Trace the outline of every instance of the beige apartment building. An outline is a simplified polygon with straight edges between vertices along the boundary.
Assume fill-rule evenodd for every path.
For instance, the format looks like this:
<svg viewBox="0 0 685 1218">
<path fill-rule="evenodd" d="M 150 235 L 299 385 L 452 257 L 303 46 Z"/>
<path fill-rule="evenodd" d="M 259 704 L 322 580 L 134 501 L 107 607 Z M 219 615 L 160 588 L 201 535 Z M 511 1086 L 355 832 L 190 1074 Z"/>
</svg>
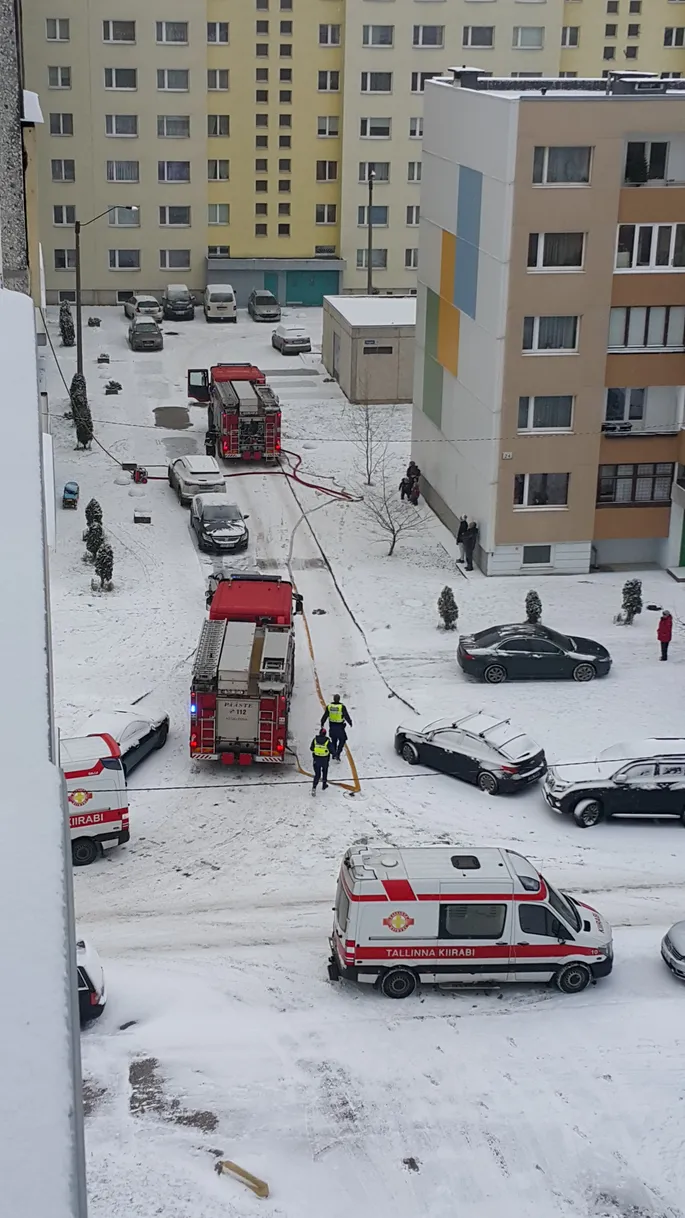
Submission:
<svg viewBox="0 0 685 1218">
<path fill-rule="evenodd" d="M 476 519 L 480 526 L 479 565 L 487 574 L 586 572 L 596 566 L 648 563 L 677 568 L 685 559 L 685 83 L 631 75 L 547 82 L 482 78 L 476 70 L 454 69 L 450 77 L 429 83 L 426 99 L 412 453 L 423 471 L 426 498 L 452 530 L 462 512 Z"/>
</svg>

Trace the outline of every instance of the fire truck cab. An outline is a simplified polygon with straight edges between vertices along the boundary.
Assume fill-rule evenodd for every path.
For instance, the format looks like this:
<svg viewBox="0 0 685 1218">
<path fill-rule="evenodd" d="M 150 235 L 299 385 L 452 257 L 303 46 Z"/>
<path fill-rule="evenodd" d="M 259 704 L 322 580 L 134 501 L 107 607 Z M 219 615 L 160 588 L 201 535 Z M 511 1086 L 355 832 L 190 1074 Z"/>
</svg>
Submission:
<svg viewBox="0 0 685 1218">
<path fill-rule="evenodd" d="M 276 461 L 281 447 L 281 411 L 279 399 L 266 382 L 265 374 L 256 366 L 247 363 L 214 365 L 209 369 L 190 369 L 187 375 L 187 387 L 188 397 L 208 404 L 208 426 L 205 438 L 206 454 L 229 460 L 235 459 Z"/>
</svg>

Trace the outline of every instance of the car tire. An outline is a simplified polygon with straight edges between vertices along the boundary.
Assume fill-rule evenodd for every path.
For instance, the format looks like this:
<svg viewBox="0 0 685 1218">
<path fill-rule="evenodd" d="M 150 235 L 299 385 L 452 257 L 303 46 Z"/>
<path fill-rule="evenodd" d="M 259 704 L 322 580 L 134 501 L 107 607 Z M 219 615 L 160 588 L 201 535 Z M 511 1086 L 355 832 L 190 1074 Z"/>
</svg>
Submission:
<svg viewBox="0 0 685 1218">
<path fill-rule="evenodd" d="M 171 472 L 172 471 L 168 471 L 168 472 L 167 476 L 169 485 L 173 490 L 173 476 Z"/>
<path fill-rule="evenodd" d="M 98 858 L 100 851 L 98 843 L 91 838 L 85 837 L 76 839 L 72 843 L 72 860 L 73 866 L 83 866 L 92 864 Z"/>
<path fill-rule="evenodd" d="M 581 662 L 575 666 L 572 675 L 575 682 L 582 683 L 586 683 L 595 679 L 597 674 L 594 665 L 588 662 Z"/>
<path fill-rule="evenodd" d="M 507 676 L 507 672 L 503 665 L 497 664 L 490 664 L 485 670 L 483 674 L 483 679 L 486 683 L 495 684 L 505 683 Z"/>
<path fill-rule="evenodd" d="M 586 799 L 578 801 L 572 811 L 572 815 L 575 822 L 579 827 L 587 829 L 601 823 L 604 815 L 601 803 L 596 799 Z"/>
<path fill-rule="evenodd" d="M 379 987 L 384 996 L 397 1000 L 409 997 L 415 992 L 418 982 L 415 972 L 405 968 L 397 968 L 386 971 L 380 979 Z"/>
<path fill-rule="evenodd" d="M 165 744 L 167 740 L 169 731 L 169 725 L 167 722 L 162 728 L 157 742 L 155 748 L 158 750 L 162 748 Z"/>
<path fill-rule="evenodd" d="M 493 796 L 499 793 L 499 783 L 495 775 L 488 771 L 483 771 L 479 773 L 476 784 L 481 791 L 485 793 Z"/>
<path fill-rule="evenodd" d="M 582 963 L 569 963 L 557 972 L 554 979 L 557 988 L 562 992 L 568 994 L 576 994 L 582 992 L 592 982 L 592 974 L 588 966 Z"/>
<path fill-rule="evenodd" d="M 408 764 L 413 765 L 417 764 L 419 761 L 419 754 L 415 745 L 406 740 L 401 749 L 401 756 Z"/>
</svg>

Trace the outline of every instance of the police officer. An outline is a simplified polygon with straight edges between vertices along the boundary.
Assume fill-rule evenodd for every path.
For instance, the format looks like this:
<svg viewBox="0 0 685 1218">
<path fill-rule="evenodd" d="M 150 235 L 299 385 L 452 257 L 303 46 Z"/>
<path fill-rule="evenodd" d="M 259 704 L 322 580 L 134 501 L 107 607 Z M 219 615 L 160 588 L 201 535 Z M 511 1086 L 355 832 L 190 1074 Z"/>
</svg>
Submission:
<svg viewBox="0 0 685 1218">
<path fill-rule="evenodd" d="M 331 753 L 333 759 L 339 761 L 347 738 L 345 723 L 352 727 L 352 721 L 346 707 L 342 702 L 339 694 L 335 694 L 332 703 L 328 704 L 321 719 L 321 727 L 328 720 L 330 725 Z"/>
<path fill-rule="evenodd" d="M 322 779 L 322 790 L 328 789 L 328 771 L 330 756 L 330 746 L 325 727 L 322 726 L 312 740 L 310 747 L 312 752 L 314 776 L 313 775 L 312 795 L 316 795 L 316 789 L 320 779 Z"/>
</svg>

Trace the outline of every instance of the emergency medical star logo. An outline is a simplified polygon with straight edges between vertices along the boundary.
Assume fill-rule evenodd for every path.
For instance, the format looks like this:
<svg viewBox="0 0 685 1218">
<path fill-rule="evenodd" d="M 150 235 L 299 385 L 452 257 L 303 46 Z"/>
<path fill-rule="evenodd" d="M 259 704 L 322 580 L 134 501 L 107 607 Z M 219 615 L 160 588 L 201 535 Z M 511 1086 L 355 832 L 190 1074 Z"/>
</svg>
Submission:
<svg viewBox="0 0 685 1218">
<path fill-rule="evenodd" d="M 92 797 L 92 792 L 81 789 L 77 789 L 68 794 L 68 801 L 78 807 L 83 807 Z"/>
<path fill-rule="evenodd" d="M 410 917 L 403 911 L 395 911 L 387 918 L 383 919 L 383 925 L 387 927 L 392 931 L 396 933 L 400 933 L 404 931 L 408 928 L 414 925 L 414 919 Z"/>
</svg>

